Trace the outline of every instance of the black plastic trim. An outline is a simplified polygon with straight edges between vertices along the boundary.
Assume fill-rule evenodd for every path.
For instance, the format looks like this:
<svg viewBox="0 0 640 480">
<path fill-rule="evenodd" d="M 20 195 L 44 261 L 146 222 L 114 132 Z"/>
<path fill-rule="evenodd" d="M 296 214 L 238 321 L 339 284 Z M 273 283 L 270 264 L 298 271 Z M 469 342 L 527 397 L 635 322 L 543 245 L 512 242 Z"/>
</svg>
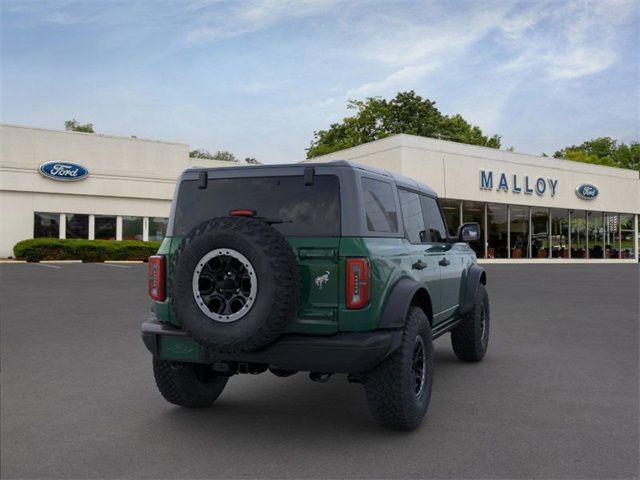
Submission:
<svg viewBox="0 0 640 480">
<path fill-rule="evenodd" d="M 464 298 L 460 312 L 462 314 L 468 313 L 473 307 L 474 302 L 478 286 L 481 283 L 486 284 L 486 274 L 484 269 L 476 264 L 471 266 L 467 275 Z"/>
<path fill-rule="evenodd" d="M 378 328 L 401 328 L 404 326 L 409 307 L 414 296 L 420 289 L 426 290 L 424 286 L 412 279 L 406 277 L 399 280 L 394 286 L 387 300 L 380 324 Z"/>
</svg>

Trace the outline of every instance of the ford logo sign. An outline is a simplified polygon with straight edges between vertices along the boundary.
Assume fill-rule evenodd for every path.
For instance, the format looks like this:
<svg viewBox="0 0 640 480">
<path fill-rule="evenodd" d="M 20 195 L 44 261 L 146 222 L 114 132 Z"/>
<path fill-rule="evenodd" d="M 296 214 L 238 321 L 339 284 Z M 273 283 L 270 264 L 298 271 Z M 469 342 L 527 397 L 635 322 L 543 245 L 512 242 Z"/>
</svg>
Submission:
<svg viewBox="0 0 640 480">
<path fill-rule="evenodd" d="M 61 181 L 76 181 L 81 180 L 88 176 L 88 170 L 84 167 L 78 164 L 72 162 L 58 161 L 52 161 L 41 164 L 38 171 L 44 176 L 51 179 Z"/>
<path fill-rule="evenodd" d="M 576 195 L 581 198 L 585 200 L 593 200 L 598 196 L 599 192 L 598 188 L 596 186 L 589 184 L 582 184 L 576 187 Z"/>
</svg>

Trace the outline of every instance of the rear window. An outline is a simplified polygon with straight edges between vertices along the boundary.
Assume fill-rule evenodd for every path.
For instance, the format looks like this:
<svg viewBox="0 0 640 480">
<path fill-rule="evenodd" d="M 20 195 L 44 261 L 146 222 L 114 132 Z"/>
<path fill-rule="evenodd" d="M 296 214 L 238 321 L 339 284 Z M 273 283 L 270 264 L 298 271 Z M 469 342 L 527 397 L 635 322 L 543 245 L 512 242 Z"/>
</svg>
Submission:
<svg viewBox="0 0 640 480">
<path fill-rule="evenodd" d="M 199 189 L 197 180 L 181 182 L 175 213 L 173 232 L 174 236 L 185 236 L 193 228 L 203 222 L 216 217 L 228 216 L 231 209 L 250 209 L 256 211 L 259 217 L 281 220 L 285 223 L 276 223 L 272 226 L 286 236 L 340 236 L 340 212 L 339 179 L 333 175 L 315 175 L 314 185 L 305 185 L 303 176 L 209 179 L 207 189 Z"/>
</svg>

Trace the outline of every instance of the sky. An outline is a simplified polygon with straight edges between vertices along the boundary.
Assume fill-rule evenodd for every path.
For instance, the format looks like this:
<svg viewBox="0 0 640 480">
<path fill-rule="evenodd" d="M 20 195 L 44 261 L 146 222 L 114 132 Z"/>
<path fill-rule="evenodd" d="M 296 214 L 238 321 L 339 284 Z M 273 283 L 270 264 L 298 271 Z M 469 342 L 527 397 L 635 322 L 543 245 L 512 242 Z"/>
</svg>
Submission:
<svg viewBox="0 0 640 480">
<path fill-rule="evenodd" d="M 489 135 L 501 134 L 503 148 L 534 154 L 547 153 L 603 135 L 627 142 L 640 139 L 640 2 L 634 0 L 560 1 L 366 1 L 350 0 L 138 1 L 3 0 L 1 4 L 1 88 L 0 122 L 63 130 L 65 119 L 93 124 L 98 133 L 189 143 L 191 149 L 228 150 L 240 158 L 253 157 L 267 164 L 303 161 L 314 133 L 351 114 L 346 101 L 374 96 L 393 97 L 399 91 L 411 90 L 433 101 L 444 115 L 460 114 Z"/>
</svg>

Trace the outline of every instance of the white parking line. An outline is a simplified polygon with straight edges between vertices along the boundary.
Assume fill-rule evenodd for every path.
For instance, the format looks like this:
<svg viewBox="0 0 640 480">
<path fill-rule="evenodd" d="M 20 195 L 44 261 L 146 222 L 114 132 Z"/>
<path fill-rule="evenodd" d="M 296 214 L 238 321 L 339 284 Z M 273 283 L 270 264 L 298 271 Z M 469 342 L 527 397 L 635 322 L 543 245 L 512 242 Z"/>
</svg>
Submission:
<svg viewBox="0 0 640 480">
<path fill-rule="evenodd" d="M 125 265 L 114 264 L 108 263 L 100 263 L 100 265 L 112 267 L 123 268 L 131 268 L 131 266 Z"/>
<path fill-rule="evenodd" d="M 59 269 L 63 267 L 59 266 L 50 264 L 41 263 L 39 262 L 35 264 L 43 267 Z"/>
</svg>

